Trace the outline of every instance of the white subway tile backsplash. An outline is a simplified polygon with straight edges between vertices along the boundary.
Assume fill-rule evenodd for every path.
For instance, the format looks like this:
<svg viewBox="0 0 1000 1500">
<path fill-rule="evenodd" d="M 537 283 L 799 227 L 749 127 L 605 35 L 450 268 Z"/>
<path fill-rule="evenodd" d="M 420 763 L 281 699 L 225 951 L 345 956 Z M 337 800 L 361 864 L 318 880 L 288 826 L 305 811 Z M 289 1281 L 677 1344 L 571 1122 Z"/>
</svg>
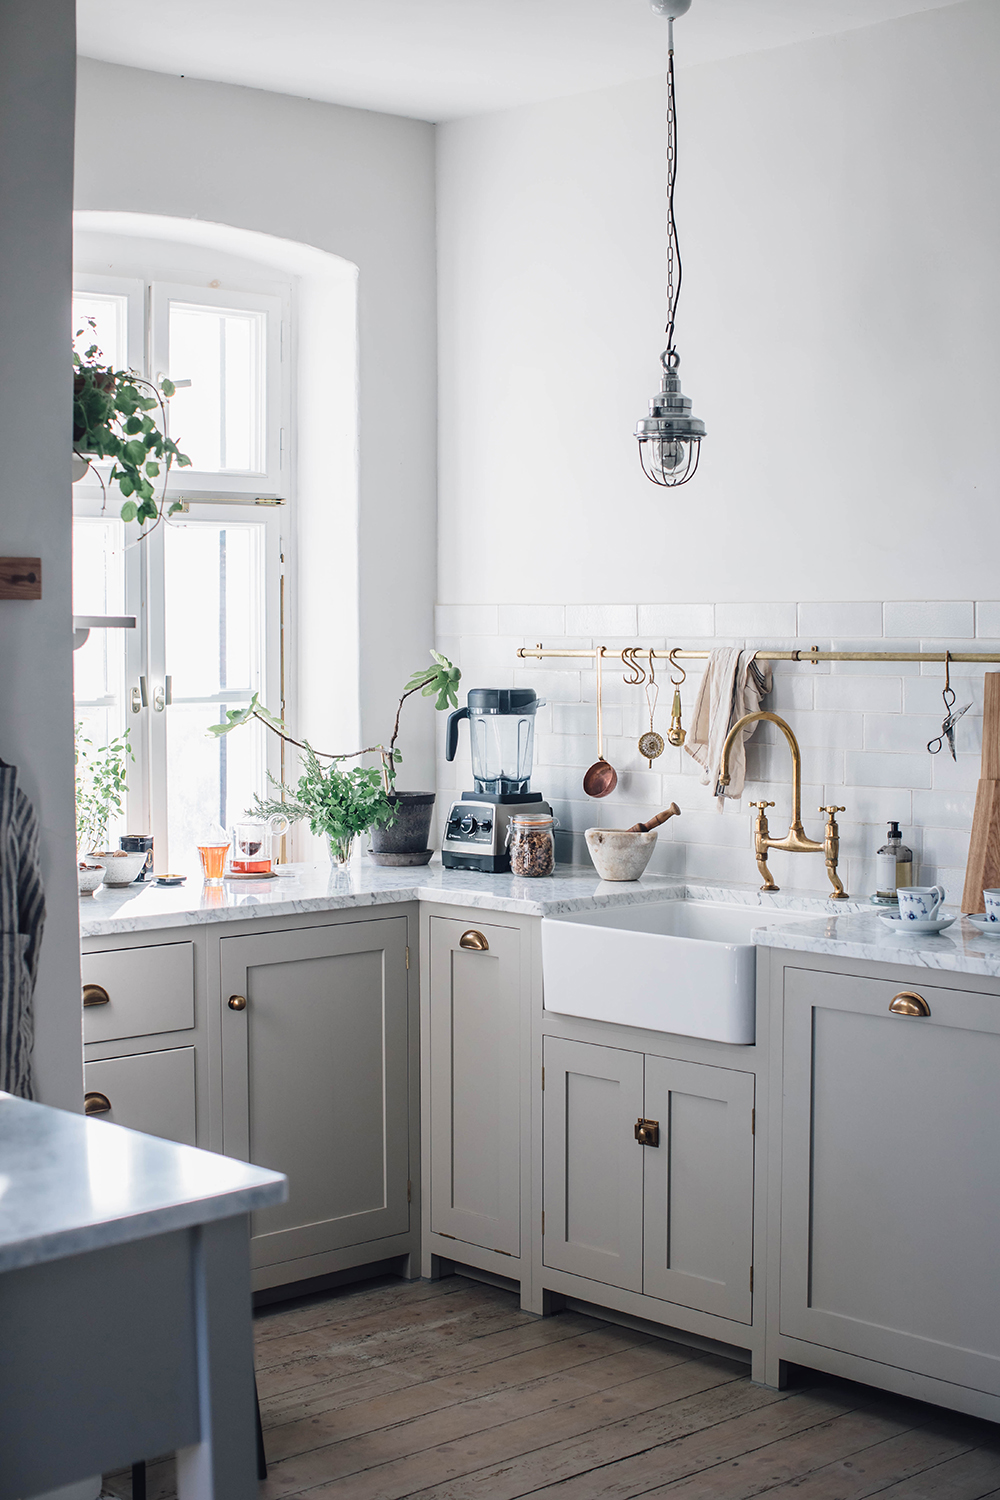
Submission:
<svg viewBox="0 0 1000 1500">
<path fill-rule="evenodd" d="M 718 603 L 715 607 L 715 621 L 717 633 L 723 636 L 734 636 L 795 637 L 797 633 L 797 605 L 793 603 L 770 602 L 762 603 Z"/>
<path fill-rule="evenodd" d="M 688 638 L 712 638 L 715 634 L 715 606 L 711 604 L 656 604 L 638 606 L 638 631 L 642 634 L 662 636 L 669 647 L 679 644 L 683 646 L 688 644 Z"/>
<path fill-rule="evenodd" d="M 582 773 L 596 756 L 595 670 L 591 659 L 517 660 L 516 647 L 541 641 L 549 648 L 672 644 L 806 646 L 845 651 L 1000 650 L 1000 602 L 895 603 L 537 605 L 521 604 L 441 605 L 438 611 L 438 648 L 463 668 L 464 685 L 530 686 L 548 703 L 536 719 L 536 787 L 552 800 L 560 821 L 559 858 L 588 861 L 582 830 L 591 826 L 630 826 L 676 800 L 683 812 L 661 832 L 651 871 L 756 884 L 749 801 L 767 797 L 772 830 L 784 831 L 790 812 L 790 757 L 782 735 L 766 724 L 747 748 L 748 778 L 742 803 L 729 800 L 721 815 L 699 765 L 672 746 L 650 768 L 636 747 L 649 716 L 641 689 L 623 683 L 621 662 L 605 663 L 605 751 L 619 772 L 619 786 L 608 800 L 588 800 L 582 792 Z M 895 819 L 921 862 L 921 879 L 942 879 L 954 901 L 960 899 L 980 756 L 983 664 L 953 664 L 958 703 L 971 698 L 975 707 L 957 726 L 958 761 L 926 754 L 925 743 L 941 727 L 943 665 L 883 661 L 828 663 L 815 668 L 804 661 L 775 663 L 775 689 L 764 705 L 789 720 L 803 747 L 803 821 L 812 837 L 822 834 L 821 802 L 847 805 L 840 817 L 843 874 L 854 896 L 874 888 L 874 851 L 884 839 L 886 820 Z M 823 860 L 775 854 L 770 863 L 785 890 L 824 891 Z M 471 784 L 466 736 L 457 760 L 440 768 L 441 801 Z M 681 692 L 687 729 L 704 665 L 693 662 Z M 655 727 L 666 732 L 672 691 L 665 672 L 658 674 L 661 690 Z M 439 757 L 443 756 L 443 719 L 437 735 Z"/>
<path fill-rule="evenodd" d="M 614 605 L 566 605 L 566 630 L 568 634 L 599 636 L 624 636 L 634 641 L 638 630 L 636 605 L 618 604 Z M 603 640 L 597 644 L 608 644 Z"/>
<path fill-rule="evenodd" d="M 498 606 L 494 604 L 438 604 L 436 608 L 436 631 L 438 635 L 455 636 L 492 635 L 498 632 Z"/>
<path fill-rule="evenodd" d="M 798 635 L 811 638 L 818 636 L 878 636 L 882 629 L 882 605 L 877 602 L 852 602 L 842 603 L 827 602 L 823 603 L 799 603 L 798 608 Z"/>
<path fill-rule="evenodd" d="M 929 788 L 931 784 L 931 758 L 927 755 L 858 751 L 847 751 L 845 757 L 845 774 L 851 784 L 870 787 L 890 787 Z"/>
<path fill-rule="evenodd" d="M 975 634 L 975 608 L 971 601 L 907 602 L 889 601 L 883 605 L 883 633 L 886 638 L 941 636 L 957 636 L 970 637 Z M 891 649 L 891 641 L 886 640 L 886 647 Z"/>
<path fill-rule="evenodd" d="M 566 634 L 565 605 L 499 605 L 499 631 L 504 634 L 531 637 L 531 645 L 540 640 L 544 642 L 547 637 L 560 637 Z"/>
<path fill-rule="evenodd" d="M 816 708 L 820 710 L 835 710 L 853 712 L 869 712 L 900 713 L 902 709 L 902 678 L 860 676 L 864 666 L 858 666 L 858 675 L 831 674 L 816 681 L 813 689 Z M 912 680 L 919 683 L 922 679 L 916 678 Z"/>
</svg>

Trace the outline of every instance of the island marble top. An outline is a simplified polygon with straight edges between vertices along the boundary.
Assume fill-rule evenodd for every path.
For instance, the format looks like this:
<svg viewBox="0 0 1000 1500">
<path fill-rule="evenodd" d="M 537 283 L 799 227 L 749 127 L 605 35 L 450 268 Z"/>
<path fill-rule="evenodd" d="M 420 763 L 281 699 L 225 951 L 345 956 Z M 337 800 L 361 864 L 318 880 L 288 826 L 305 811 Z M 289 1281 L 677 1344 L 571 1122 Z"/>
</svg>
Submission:
<svg viewBox="0 0 1000 1500">
<path fill-rule="evenodd" d="M 0 1091 L 0 1273 L 236 1215 L 284 1201 L 288 1180 L 281 1174 L 220 1155 L 147 1135 L 107 1122 L 27 1101 Z"/>
</svg>

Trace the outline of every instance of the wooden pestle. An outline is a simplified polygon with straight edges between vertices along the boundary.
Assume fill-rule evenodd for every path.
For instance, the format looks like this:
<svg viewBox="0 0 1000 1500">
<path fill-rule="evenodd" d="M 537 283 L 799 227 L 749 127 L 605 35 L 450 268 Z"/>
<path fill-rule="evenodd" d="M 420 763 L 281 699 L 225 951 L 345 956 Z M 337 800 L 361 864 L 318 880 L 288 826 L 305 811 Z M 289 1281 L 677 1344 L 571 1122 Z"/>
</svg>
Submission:
<svg viewBox="0 0 1000 1500">
<path fill-rule="evenodd" d="M 625 831 L 634 833 L 645 833 L 654 829 L 672 817 L 680 814 L 681 810 L 676 803 L 671 803 L 670 807 L 658 814 L 648 822 L 640 822 Z"/>
</svg>

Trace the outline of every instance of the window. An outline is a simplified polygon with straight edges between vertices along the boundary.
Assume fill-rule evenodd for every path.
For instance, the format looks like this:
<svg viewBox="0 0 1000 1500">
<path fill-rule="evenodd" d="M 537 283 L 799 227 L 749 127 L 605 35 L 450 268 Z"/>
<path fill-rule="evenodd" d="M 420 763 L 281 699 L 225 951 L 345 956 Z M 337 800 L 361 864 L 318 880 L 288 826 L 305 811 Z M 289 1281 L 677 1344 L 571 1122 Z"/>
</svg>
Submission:
<svg viewBox="0 0 1000 1500">
<path fill-rule="evenodd" d="M 153 832 L 157 869 L 196 870 L 196 845 L 209 823 L 231 827 L 279 768 L 277 741 L 257 725 L 217 740 L 207 728 L 257 693 L 274 709 L 280 708 L 280 577 L 282 568 L 281 499 L 287 495 L 282 446 L 286 404 L 281 359 L 281 302 L 275 296 L 81 277 L 73 303 L 74 331 L 89 317 L 102 353 L 108 363 L 138 369 L 149 378 L 169 374 L 179 388 L 167 407 L 170 434 L 192 459 L 192 469 L 172 470 L 169 496 L 186 500 L 185 513 L 163 520 L 139 542 L 137 526 L 120 522 L 118 489 L 104 493 L 92 473 L 74 488 L 74 614 L 134 614 L 136 630 L 94 630 L 75 658 L 76 720 L 95 744 L 107 743 L 128 728 L 136 762 L 130 767 L 126 819 L 108 832 L 113 845 L 121 832 Z"/>
</svg>

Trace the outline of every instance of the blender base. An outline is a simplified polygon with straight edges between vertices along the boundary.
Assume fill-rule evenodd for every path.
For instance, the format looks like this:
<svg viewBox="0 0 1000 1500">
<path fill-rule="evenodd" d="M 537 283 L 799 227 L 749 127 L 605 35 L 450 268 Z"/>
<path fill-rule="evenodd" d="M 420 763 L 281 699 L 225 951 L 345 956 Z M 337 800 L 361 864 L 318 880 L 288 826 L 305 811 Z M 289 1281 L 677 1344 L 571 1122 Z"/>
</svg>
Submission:
<svg viewBox="0 0 1000 1500">
<path fill-rule="evenodd" d="M 550 813 L 551 809 L 540 793 L 500 794 L 464 792 L 460 801 L 452 803 L 442 843 L 442 863 L 445 868 L 490 873 L 508 873 L 510 869 L 509 855 L 506 848 L 507 825 L 510 816 L 528 806 L 540 813 Z"/>
</svg>

